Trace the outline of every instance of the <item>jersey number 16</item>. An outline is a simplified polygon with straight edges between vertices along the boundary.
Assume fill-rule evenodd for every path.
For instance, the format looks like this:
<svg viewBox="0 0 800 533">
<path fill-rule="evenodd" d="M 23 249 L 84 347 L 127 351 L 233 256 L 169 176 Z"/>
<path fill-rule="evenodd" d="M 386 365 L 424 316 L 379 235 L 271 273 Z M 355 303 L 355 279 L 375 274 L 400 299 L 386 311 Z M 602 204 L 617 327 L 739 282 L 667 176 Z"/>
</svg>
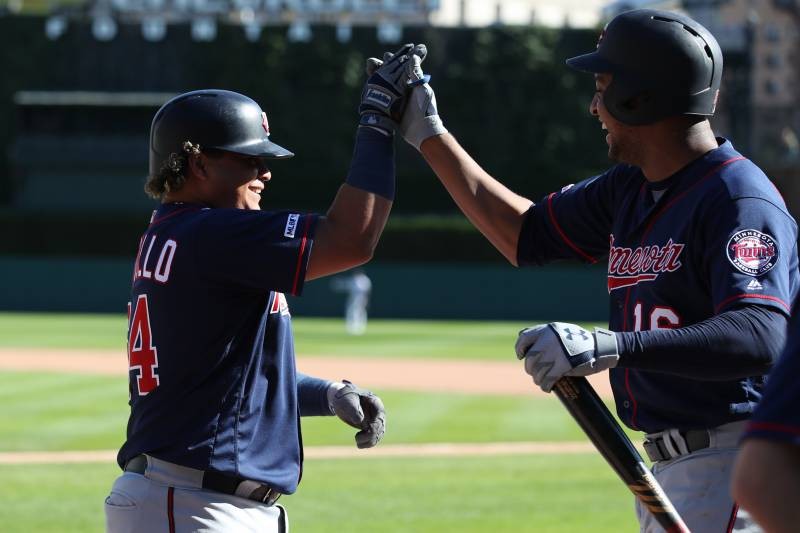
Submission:
<svg viewBox="0 0 800 533">
<path fill-rule="evenodd" d="M 649 314 L 649 324 L 643 324 L 643 306 L 642 302 L 637 302 L 634 308 L 634 331 L 668 329 L 673 329 L 681 327 L 681 321 L 679 316 L 673 308 L 665 306 L 653 306 Z M 644 329 L 643 326 L 649 326 Z"/>
</svg>

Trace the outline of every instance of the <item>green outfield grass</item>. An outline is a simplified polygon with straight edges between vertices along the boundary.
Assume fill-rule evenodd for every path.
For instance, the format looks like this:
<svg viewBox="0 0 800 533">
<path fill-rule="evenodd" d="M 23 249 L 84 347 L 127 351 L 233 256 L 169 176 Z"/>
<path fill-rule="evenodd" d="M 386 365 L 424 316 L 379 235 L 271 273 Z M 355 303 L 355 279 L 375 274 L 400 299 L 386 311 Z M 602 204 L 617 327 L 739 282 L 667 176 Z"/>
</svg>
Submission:
<svg viewBox="0 0 800 533">
<path fill-rule="evenodd" d="M 367 450 L 354 459 L 311 459 L 306 462 L 299 494 L 281 500 L 289 509 L 293 531 L 303 533 L 338 531 L 351 533 L 396 532 L 616 532 L 636 530 L 632 496 L 598 454 L 389 458 L 370 457 Z M 123 441 L 127 413 L 127 384 L 124 377 L 0 371 L 0 404 L 7 415 L 0 418 L 0 451 L 115 450 Z M 388 408 L 386 444 L 451 442 L 462 443 L 529 441 L 587 441 L 555 398 L 378 391 Z M 341 320 L 295 319 L 298 351 L 310 355 L 509 360 L 515 334 L 524 324 L 492 322 L 449 322 L 371 321 L 367 336 L 347 337 Z M 0 530 L 7 532 L 94 532 L 103 530 L 102 501 L 118 472 L 116 464 L 0 465 Z M 125 318 L 117 315 L 0 314 L 0 347 L 23 347 L 87 349 L 125 349 Z M 303 418 L 304 445 L 353 445 L 353 430 L 333 417 Z"/>
<path fill-rule="evenodd" d="M 128 411 L 127 402 L 127 383 L 123 377 L 68 375 L 49 373 L 0 372 L 0 404 L 5 412 L 15 416 L 0 417 L 0 451 L 15 451 L 100 450 L 118 448 L 123 441 Z M 580 430 L 554 397 L 477 396 L 460 394 L 395 392 L 377 390 L 388 408 L 386 443 L 552 441 L 580 441 L 585 439 Z M 353 431 L 334 417 L 305 417 L 303 421 L 304 444 L 309 445 L 346 445 L 352 443 Z"/>
<path fill-rule="evenodd" d="M 294 317 L 293 322 L 297 354 L 321 356 L 345 356 L 463 359 L 514 360 L 513 345 L 519 330 L 532 324 L 517 322 L 370 320 L 366 334 L 354 337 L 345 333 L 343 320 L 337 319 Z M 0 313 L 0 347 L 113 349 L 124 350 L 126 345 L 126 318 L 122 315 L 46 314 Z M 587 328 L 600 324 L 582 324 Z"/>
<path fill-rule="evenodd" d="M 349 533 L 486 532 L 573 532 L 616 533 L 636 530 L 632 496 L 597 455 L 580 455 L 320 460 L 308 460 L 305 465 L 304 476 L 297 494 L 281 499 L 289 512 L 292 531 L 302 533 L 345 532 Z M 89 533 L 103 531 L 103 500 L 118 472 L 113 464 L 78 464 L 74 465 L 28 465 L 0 466 L 0 522 L 5 533 Z"/>
</svg>

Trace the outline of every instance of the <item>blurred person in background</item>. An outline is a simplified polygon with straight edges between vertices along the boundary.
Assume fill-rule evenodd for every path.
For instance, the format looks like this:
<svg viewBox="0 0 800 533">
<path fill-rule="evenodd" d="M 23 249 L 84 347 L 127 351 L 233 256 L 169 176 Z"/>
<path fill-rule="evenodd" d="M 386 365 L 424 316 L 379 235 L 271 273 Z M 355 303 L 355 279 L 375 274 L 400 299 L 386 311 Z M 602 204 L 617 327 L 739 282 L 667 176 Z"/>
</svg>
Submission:
<svg viewBox="0 0 800 533">
<path fill-rule="evenodd" d="M 372 283 L 370 279 L 362 269 L 354 269 L 350 275 L 340 276 L 335 277 L 331 282 L 332 289 L 338 292 L 342 292 L 346 293 L 345 313 L 345 323 L 346 331 L 352 335 L 361 335 L 366 331 L 368 315 L 367 310 L 372 287 Z"/>
</svg>

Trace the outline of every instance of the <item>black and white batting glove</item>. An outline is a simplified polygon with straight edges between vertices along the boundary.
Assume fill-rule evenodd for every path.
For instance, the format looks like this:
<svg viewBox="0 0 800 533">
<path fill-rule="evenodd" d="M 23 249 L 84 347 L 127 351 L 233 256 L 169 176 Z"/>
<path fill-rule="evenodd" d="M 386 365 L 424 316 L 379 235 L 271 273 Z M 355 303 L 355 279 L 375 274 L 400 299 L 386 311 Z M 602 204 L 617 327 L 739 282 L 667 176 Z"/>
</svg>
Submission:
<svg viewBox="0 0 800 533">
<path fill-rule="evenodd" d="M 615 334 L 609 330 L 597 328 L 591 333 L 576 325 L 558 322 L 523 329 L 520 333 L 515 345 L 515 349 L 518 359 L 524 359 L 526 373 L 532 376 L 535 383 L 545 392 L 550 392 L 560 378 L 566 376 L 587 376 L 616 366 L 620 357 Z"/>
<path fill-rule="evenodd" d="M 380 398 L 370 391 L 360 388 L 345 379 L 342 383 L 335 382 L 330 385 L 327 392 L 331 414 L 335 415 L 349 425 L 360 430 L 355 436 L 357 448 L 371 448 L 378 444 L 385 432 L 385 423 L 386 415 L 384 406 Z"/>
<path fill-rule="evenodd" d="M 413 88 L 409 97 L 407 105 L 400 124 L 400 130 L 403 137 L 407 142 L 419 150 L 423 141 L 433 136 L 443 134 L 447 132 L 439 115 L 434 91 L 429 84 L 430 76 L 424 74 L 421 68 L 422 59 L 412 52 L 411 61 L 406 64 L 406 70 L 409 85 Z"/>
<path fill-rule="evenodd" d="M 423 44 L 415 46 L 410 43 L 404 45 L 395 53 L 385 52 L 383 60 L 376 58 L 368 58 L 366 64 L 366 70 L 368 78 L 363 91 L 359 109 L 360 119 L 359 126 L 368 127 L 388 136 L 392 136 L 397 128 L 407 104 L 407 99 L 409 88 L 405 65 L 413 55 L 424 59 L 427 52 Z"/>
</svg>

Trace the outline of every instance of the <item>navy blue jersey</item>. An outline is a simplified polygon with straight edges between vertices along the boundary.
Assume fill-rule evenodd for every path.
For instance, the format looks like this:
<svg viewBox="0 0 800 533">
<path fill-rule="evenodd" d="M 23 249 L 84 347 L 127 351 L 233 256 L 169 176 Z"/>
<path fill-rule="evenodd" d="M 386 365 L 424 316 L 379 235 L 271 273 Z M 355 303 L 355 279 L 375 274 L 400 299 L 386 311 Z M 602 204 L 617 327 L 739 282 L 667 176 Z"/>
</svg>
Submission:
<svg viewBox="0 0 800 533">
<path fill-rule="evenodd" d="M 119 465 L 142 452 L 183 466 L 221 472 L 266 483 L 286 494 L 294 491 L 300 478 L 302 456 L 293 341 L 289 311 L 283 293 L 299 294 L 303 287 L 317 216 L 232 209 L 211 209 L 196 205 L 177 203 L 160 206 L 141 240 L 135 265 L 129 313 L 130 415 L 126 442 L 118 454 Z"/>
<path fill-rule="evenodd" d="M 797 228 L 777 190 L 759 168 L 736 152 L 729 141 L 718 139 L 720 146 L 661 182 L 649 183 L 639 168 L 620 163 L 604 173 L 551 195 L 531 208 L 520 233 L 519 264 L 539 264 L 556 259 L 577 259 L 591 263 L 607 258 L 610 302 L 610 329 L 617 331 L 640 331 L 688 326 L 745 303 L 764 305 L 786 314 L 798 289 Z M 749 417 L 759 397 L 764 382 L 762 375 L 727 381 L 695 380 L 664 373 L 618 367 L 609 371 L 619 417 L 632 428 L 652 432 L 673 428 L 685 429 L 710 427 Z"/>
<path fill-rule="evenodd" d="M 744 438 L 754 437 L 785 442 L 800 445 L 800 389 L 797 384 L 800 379 L 800 317 L 795 312 L 789 327 L 789 339 L 780 359 L 769 375 L 763 397 L 749 423 Z M 794 310 L 798 309 L 796 300 Z"/>
</svg>

